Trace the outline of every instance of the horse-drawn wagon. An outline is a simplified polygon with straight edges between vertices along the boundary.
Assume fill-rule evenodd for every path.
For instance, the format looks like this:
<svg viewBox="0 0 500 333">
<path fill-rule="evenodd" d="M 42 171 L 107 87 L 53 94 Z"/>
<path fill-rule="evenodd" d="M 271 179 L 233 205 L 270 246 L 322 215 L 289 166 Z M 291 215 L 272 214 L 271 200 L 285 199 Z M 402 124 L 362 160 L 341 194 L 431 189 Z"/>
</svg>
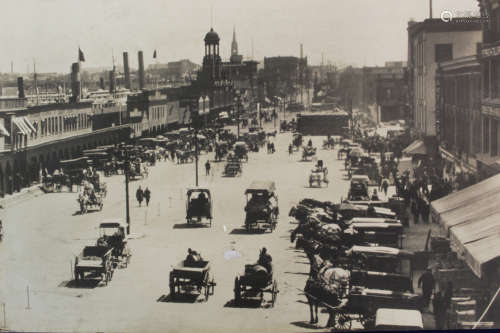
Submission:
<svg viewBox="0 0 500 333">
<path fill-rule="evenodd" d="M 170 293 L 171 298 L 175 300 L 177 296 L 184 292 L 189 292 L 196 290 L 205 296 L 205 301 L 208 301 L 209 296 L 214 294 L 215 281 L 210 275 L 210 266 L 209 261 L 201 260 L 189 260 L 189 254 L 187 259 L 180 262 L 170 273 L 169 279 Z"/>
<path fill-rule="evenodd" d="M 186 208 L 186 220 L 188 224 L 198 222 L 196 223 L 201 223 L 203 218 L 208 221 L 209 225 L 212 226 L 213 211 L 213 207 L 212 196 L 210 190 L 205 188 L 195 188 L 191 189 L 188 189 L 187 193 Z"/>
<path fill-rule="evenodd" d="M 112 256 L 112 248 L 105 246 L 86 246 L 79 255 L 75 258 L 74 269 L 74 275 L 76 281 L 92 278 L 100 278 L 106 285 L 112 278 L 113 270 L 113 266 L 111 258 Z"/>
<path fill-rule="evenodd" d="M 130 261 L 131 254 L 130 250 L 128 246 L 128 239 L 126 233 L 126 224 L 119 219 L 107 219 L 102 222 L 99 226 L 99 237 L 96 243 L 97 246 L 101 246 L 108 247 L 112 249 L 112 257 L 115 262 L 121 264 L 126 267 Z"/>
<path fill-rule="evenodd" d="M 270 272 L 264 266 L 257 264 L 247 264 L 245 267 L 245 271 L 243 275 L 240 275 L 235 278 L 234 291 L 234 301 L 238 306 L 243 300 L 247 300 L 253 298 L 260 298 L 261 303 L 263 301 L 265 292 L 271 294 L 271 306 L 274 306 L 279 291 L 278 288 L 277 281 L 273 277 L 272 271 Z"/>
<path fill-rule="evenodd" d="M 308 146 L 304 146 L 303 148 L 302 157 L 302 161 L 308 161 L 313 158 L 312 157 L 316 155 L 316 148 L 314 147 Z"/>
<path fill-rule="evenodd" d="M 276 193 L 276 187 L 274 182 L 270 181 L 255 181 L 246 189 L 245 194 L 247 199 L 247 203 L 245 207 L 246 214 L 245 225 L 247 231 L 254 230 L 269 230 L 272 232 L 276 227 L 279 213 L 278 204 L 278 197 Z"/>
</svg>

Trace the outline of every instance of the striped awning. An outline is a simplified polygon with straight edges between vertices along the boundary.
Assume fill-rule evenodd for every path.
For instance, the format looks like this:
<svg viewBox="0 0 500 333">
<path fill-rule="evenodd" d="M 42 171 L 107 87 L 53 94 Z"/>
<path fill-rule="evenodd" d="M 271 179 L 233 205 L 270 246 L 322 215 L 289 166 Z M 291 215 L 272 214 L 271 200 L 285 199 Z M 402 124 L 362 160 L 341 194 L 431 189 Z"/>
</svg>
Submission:
<svg viewBox="0 0 500 333">
<path fill-rule="evenodd" d="M 9 132 L 6 129 L 3 124 L 0 123 L 0 136 L 10 136 Z"/>
<path fill-rule="evenodd" d="M 23 120 L 29 129 L 34 133 L 38 132 L 37 131 L 35 127 L 33 125 L 29 120 L 27 117 L 22 117 Z"/>
<path fill-rule="evenodd" d="M 25 135 L 29 135 L 31 134 L 31 130 L 27 124 L 26 124 L 22 118 L 23 117 L 18 117 L 20 118 L 13 118 L 13 122 L 16 126 L 18 130 L 19 133 Z"/>
</svg>

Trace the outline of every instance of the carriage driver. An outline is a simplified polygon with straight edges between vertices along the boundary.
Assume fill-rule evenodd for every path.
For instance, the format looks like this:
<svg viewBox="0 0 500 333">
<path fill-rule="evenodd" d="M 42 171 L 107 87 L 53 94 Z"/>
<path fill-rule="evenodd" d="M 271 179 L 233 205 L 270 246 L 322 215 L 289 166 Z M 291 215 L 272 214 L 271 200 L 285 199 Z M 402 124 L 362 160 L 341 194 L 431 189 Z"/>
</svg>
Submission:
<svg viewBox="0 0 500 333">
<path fill-rule="evenodd" d="M 267 252 L 267 250 L 264 246 L 260 252 L 259 258 L 257 264 L 263 266 L 267 271 L 269 275 L 272 275 L 272 258 Z"/>
</svg>

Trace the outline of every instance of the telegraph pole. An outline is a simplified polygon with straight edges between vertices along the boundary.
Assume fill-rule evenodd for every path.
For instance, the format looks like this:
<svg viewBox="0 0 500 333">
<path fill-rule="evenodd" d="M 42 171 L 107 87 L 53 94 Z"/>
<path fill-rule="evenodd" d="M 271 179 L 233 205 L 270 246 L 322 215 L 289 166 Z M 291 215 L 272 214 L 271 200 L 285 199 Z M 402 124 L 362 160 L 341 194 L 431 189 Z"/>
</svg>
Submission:
<svg viewBox="0 0 500 333">
<path fill-rule="evenodd" d="M 130 217 L 129 196 L 129 182 L 130 162 L 128 152 L 126 152 L 125 176 L 125 186 L 126 206 L 126 214 L 127 232 L 128 236 L 130 233 Z"/>
</svg>

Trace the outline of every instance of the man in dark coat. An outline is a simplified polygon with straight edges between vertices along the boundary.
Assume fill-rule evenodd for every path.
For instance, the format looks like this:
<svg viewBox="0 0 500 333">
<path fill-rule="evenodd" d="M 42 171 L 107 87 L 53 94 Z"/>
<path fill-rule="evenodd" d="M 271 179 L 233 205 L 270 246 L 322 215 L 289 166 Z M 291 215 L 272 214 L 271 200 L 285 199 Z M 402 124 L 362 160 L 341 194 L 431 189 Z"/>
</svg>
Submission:
<svg viewBox="0 0 500 333">
<path fill-rule="evenodd" d="M 147 207 L 149 204 L 149 203 L 151 196 L 151 192 L 147 186 L 143 193 L 146 203 Z"/>
<path fill-rule="evenodd" d="M 435 287 L 435 281 L 432 273 L 430 268 L 427 268 L 425 272 L 421 275 L 418 281 L 418 287 L 422 287 L 423 306 L 427 308 L 429 304 L 430 300 L 430 298 Z"/>
<path fill-rule="evenodd" d="M 136 198 L 139 204 L 140 207 L 144 198 L 144 193 L 140 185 L 136 192 Z"/>
</svg>

